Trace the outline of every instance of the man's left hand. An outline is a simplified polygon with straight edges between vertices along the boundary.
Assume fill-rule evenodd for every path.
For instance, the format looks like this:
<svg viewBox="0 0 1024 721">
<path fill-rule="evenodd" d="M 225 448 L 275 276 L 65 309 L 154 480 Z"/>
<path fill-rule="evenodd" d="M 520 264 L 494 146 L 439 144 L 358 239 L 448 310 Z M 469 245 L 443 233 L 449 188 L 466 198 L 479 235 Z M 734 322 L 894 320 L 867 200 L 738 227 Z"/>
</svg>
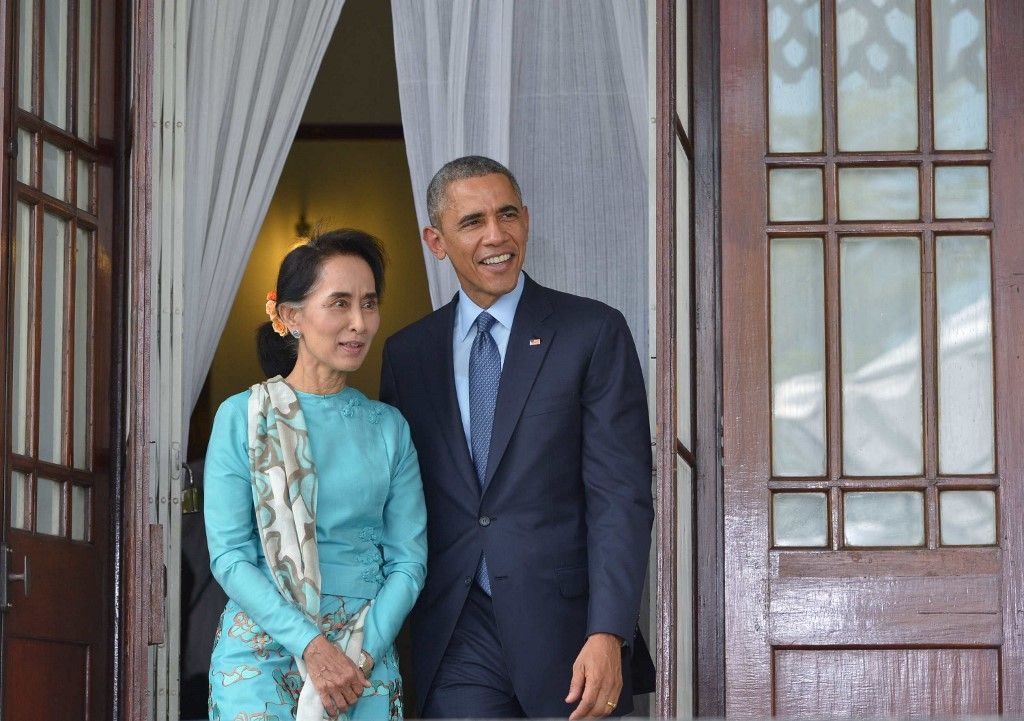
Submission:
<svg viewBox="0 0 1024 721">
<path fill-rule="evenodd" d="M 580 703 L 570 716 L 570 721 L 589 718 L 601 718 L 607 716 L 615 710 L 622 688 L 621 647 L 621 639 L 611 633 L 595 633 L 588 637 L 573 666 L 573 673 L 568 695 L 565 700 L 567 704 Z"/>
</svg>

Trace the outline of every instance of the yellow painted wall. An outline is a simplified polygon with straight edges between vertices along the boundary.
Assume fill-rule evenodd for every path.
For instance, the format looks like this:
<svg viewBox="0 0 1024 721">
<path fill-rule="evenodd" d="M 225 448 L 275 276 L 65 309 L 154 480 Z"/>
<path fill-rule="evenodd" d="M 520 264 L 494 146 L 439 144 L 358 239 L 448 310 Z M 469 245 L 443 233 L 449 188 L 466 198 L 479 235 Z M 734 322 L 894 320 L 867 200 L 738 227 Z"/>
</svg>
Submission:
<svg viewBox="0 0 1024 721">
<path fill-rule="evenodd" d="M 322 223 L 324 229 L 352 226 L 372 233 L 383 241 L 389 256 L 381 328 L 363 367 L 349 377 L 349 383 L 374 399 L 378 393 L 382 342 L 392 333 L 429 312 L 430 303 L 408 169 L 403 142 L 387 140 L 335 141 L 297 141 L 293 146 L 243 278 L 211 368 L 208 391 L 201 400 L 193 421 L 198 436 L 208 429 L 208 414 L 216 409 L 223 399 L 263 379 L 255 351 L 255 329 L 267 319 L 264 311 L 265 295 L 275 287 L 280 261 L 296 241 L 295 226 L 305 198 L 306 218 L 313 226 Z"/>
</svg>

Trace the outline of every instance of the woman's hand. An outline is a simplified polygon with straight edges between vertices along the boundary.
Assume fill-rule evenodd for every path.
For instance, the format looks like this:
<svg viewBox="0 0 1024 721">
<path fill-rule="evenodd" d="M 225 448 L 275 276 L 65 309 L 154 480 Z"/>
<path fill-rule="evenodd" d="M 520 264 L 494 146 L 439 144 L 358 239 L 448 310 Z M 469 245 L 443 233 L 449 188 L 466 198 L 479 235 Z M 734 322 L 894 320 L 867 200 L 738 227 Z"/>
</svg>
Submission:
<svg viewBox="0 0 1024 721">
<path fill-rule="evenodd" d="M 371 684 L 355 664 L 334 644 L 321 634 L 314 638 L 305 649 L 303 656 L 309 674 L 329 716 L 335 717 L 344 712 L 358 701 L 364 688 L 369 688 Z"/>
</svg>

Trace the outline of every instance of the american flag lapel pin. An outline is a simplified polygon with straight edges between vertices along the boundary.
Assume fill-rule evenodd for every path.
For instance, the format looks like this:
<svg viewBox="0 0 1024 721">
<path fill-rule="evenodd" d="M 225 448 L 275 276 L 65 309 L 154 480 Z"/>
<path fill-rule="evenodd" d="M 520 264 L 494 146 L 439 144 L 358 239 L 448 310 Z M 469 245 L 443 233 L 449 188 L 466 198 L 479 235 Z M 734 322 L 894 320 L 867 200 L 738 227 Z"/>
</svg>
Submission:
<svg viewBox="0 0 1024 721">
<path fill-rule="evenodd" d="M 539 346 L 541 343 L 541 339 L 536 337 L 530 339 L 529 344 L 531 346 Z"/>
</svg>

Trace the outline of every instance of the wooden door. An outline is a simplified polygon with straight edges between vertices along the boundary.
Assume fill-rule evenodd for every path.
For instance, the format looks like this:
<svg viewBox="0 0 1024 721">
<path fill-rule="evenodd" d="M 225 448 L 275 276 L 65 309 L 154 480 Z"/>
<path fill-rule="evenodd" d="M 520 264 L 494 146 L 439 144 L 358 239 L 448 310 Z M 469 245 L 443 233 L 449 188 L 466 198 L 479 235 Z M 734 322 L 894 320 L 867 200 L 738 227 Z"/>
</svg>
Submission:
<svg viewBox="0 0 1024 721">
<path fill-rule="evenodd" d="M 5 5 L 5 45 L 10 66 L 4 91 L 4 126 L 9 152 L 5 161 L 2 251 L 3 298 L 0 315 L 8 332 L 0 359 L 3 383 L 3 521 L 7 606 L 3 613 L 3 718 L 12 721 L 110 718 L 112 706 L 113 599 L 111 451 L 112 299 L 114 258 L 115 164 L 118 160 L 119 92 L 115 53 L 116 8 L 113 0 L 13 0 Z"/>
<path fill-rule="evenodd" d="M 1022 598 L 1024 435 L 1022 342 L 1024 257 L 1024 3 L 1012 0 L 721 0 L 721 17 L 724 465 L 726 622 L 726 712 L 731 717 L 934 716 L 1024 713 Z"/>
</svg>

